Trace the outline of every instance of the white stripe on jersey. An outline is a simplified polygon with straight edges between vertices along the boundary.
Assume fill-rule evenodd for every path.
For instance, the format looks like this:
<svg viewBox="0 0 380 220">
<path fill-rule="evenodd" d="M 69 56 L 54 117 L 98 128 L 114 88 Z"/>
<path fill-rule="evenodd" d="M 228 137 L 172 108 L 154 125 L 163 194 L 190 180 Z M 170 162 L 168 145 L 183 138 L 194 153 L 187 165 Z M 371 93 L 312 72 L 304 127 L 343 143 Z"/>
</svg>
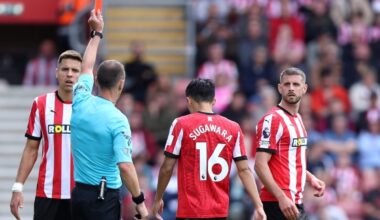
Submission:
<svg viewBox="0 0 380 220">
<path fill-rule="evenodd" d="M 70 170 L 71 164 L 71 143 L 70 136 L 68 135 L 62 135 L 62 143 L 61 148 L 62 146 L 61 159 L 61 198 L 64 199 L 69 199 L 70 197 L 71 190 L 70 186 L 71 182 L 71 168 Z M 63 112 L 64 112 L 62 120 L 62 124 L 70 124 L 71 115 L 72 107 L 71 109 L 71 104 L 63 104 Z"/>
<path fill-rule="evenodd" d="M 288 166 L 289 170 L 289 181 L 290 179 L 289 188 L 291 194 L 292 200 L 294 203 L 295 201 L 295 196 L 297 192 L 297 178 L 296 161 L 297 149 L 296 147 L 292 147 L 292 141 L 293 137 L 297 137 L 297 136 L 294 125 L 293 125 L 288 117 L 284 112 L 283 110 L 277 110 L 276 112 L 282 117 L 284 121 L 287 126 L 289 133 L 289 139 L 290 137 L 289 144 L 289 151 L 288 158 L 289 162 Z"/>
<path fill-rule="evenodd" d="M 53 179 L 54 173 L 54 133 L 49 134 L 48 125 L 50 124 L 54 124 L 54 120 L 55 98 L 56 98 L 55 93 L 48 93 L 46 98 L 45 115 L 45 125 L 44 125 L 47 132 L 48 140 L 48 148 L 46 154 L 46 171 L 45 176 L 44 191 L 46 195 L 48 198 L 52 198 Z M 53 114 L 52 118 L 50 115 Z M 53 112 L 50 111 L 53 110 Z"/>
<path fill-rule="evenodd" d="M 174 128 L 176 124 L 178 121 L 178 119 L 175 119 L 172 123 L 171 127 L 170 128 L 167 140 L 165 147 L 165 151 L 167 147 L 171 145 L 174 138 L 173 133 Z"/>
<path fill-rule="evenodd" d="M 40 118 L 40 112 L 38 106 L 38 99 L 37 97 L 35 101 L 37 106 L 36 106 L 34 122 L 33 129 L 33 131 L 31 135 L 34 137 L 42 137 L 41 129 Z"/>
<path fill-rule="evenodd" d="M 240 132 L 238 132 L 237 140 L 236 141 L 233 152 L 233 158 L 241 157 L 240 138 Z"/>
<path fill-rule="evenodd" d="M 301 192 L 305 191 L 304 190 L 304 188 L 306 181 L 306 147 L 301 147 L 301 156 L 302 172 L 301 184 L 302 190 Z M 295 120 L 298 129 L 301 137 L 305 137 L 306 136 L 304 133 L 302 122 L 298 115 L 298 117 Z M 304 194 L 300 193 L 299 198 L 298 204 L 301 204 L 302 202 L 303 195 Z"/>
<path fill-rule="evenodd" d="M 276 134 L 276 143 L 278 143 L 281 138 L 283 134 L 283 127 L 281 123 L 280 122 L 277 133 Z"/>
<path fill-rule="evenodd" d="M 173 152 L 173 154 L 178 155 L 180 154 L 180 151 L 182 146 L 183 132 L 184 134 L 183 129 L 181 129 L 176 142 Z"/>
</svg>

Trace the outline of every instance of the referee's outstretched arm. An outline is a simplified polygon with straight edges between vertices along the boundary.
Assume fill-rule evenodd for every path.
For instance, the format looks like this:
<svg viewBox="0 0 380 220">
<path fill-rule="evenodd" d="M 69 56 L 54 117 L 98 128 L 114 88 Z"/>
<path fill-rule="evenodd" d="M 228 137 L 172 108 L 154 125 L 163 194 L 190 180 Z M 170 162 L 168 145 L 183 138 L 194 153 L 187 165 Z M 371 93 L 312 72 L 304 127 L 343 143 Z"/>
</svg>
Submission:
<svg viewBox="0 0 380 220">
<path fill-rule="evenodd" d="M 83 57 L 81 74 L 86 74 L 93 75 L 93 69 L 95 64 L 98 47 L 100 42 L 103 30 L 104 24 L 103 18 L 100 12 L 101 11 L 96 12 L 92 9 L 91 14 L 91 15 L 88 21 L 89 25 L 92 30 L 91 34 L 94 34 L 94 37 L 91 37 L 84 54 Z"/>
</svg>

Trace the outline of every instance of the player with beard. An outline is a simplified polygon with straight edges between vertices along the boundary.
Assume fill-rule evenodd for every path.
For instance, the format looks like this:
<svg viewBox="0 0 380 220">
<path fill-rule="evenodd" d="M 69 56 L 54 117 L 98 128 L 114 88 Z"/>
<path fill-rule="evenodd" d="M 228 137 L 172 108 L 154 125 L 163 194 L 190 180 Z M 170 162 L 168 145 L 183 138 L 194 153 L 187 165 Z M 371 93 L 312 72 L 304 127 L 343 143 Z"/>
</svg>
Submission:
<svg viewBox="0 0 380 220">
<path fill-rule="evenodd" d="M 260 195 L 268 220 L 274 220 L 287 219 L 291 220 L 300 219 L 308 219 L 303 207 L 302 201 L 304 188 L 306 181 L 315 190 L 314 196 L 319 197 L 323 196 L 325 185 L 322 181 L 306 170 L 306 160 L 307 134 L 301 116 L 298 112 L 301 99 L 307 90 L 306 77 L 304 72 L 297 68 L 292 67 L 284 70 L 280 76 L 280 82 L 278 85 L 278 90 L 282 98 L 279 104 L 262 117 L 257 126 L 257 137 L 256 146 L 257 150 L 255 168 L 256 172 L 264 186 Z"/>
</svg>

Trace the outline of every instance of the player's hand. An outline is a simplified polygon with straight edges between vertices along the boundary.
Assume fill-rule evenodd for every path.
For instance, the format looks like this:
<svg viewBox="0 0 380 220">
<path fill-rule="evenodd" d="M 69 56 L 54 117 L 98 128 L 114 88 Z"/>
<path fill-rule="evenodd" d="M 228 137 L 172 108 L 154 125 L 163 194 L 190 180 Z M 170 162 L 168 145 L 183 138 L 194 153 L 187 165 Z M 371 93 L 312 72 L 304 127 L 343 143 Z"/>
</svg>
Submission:
<svg viewBox="0 0 380 220">
<path fill-rule="evenodd" d="M 148 219 L 148 212 L 144 202 L 142 203 L 141 203 L 137 205 L 136 206 L 136 210 L 138 214 L 136 215 L 140 218 L 134 218 L 137 219 Z"/>
<path fill-rule="evenodd" d="M 279 205 L 281 210 L 285 217 L 289 220 L 296 220 L 299 215 L 299 212 L 296 206 L 288 197 L 284 195 L 284 196 L 279 199 Z"/>
<path fill-rule="evenodd" d="M 313 187 L 314 191 L 314 195 L 315 197 L 319 197 L 323 196 L 325 189 L 325 183 L 317 178 L 316 177 L 312 177 L 310 181 L 310 185 Z"/>
<path fill-rule="evenodd" d="M 23 208 L 24 199 L 23 197 L 23 193 L 21 192 L 13 192 L 10 204 L 11 213 L 15 216 L 16 219 L 21 219 L 19 213 L 19 208 Z"/>
<path fill-rule="evenodd" d="M 267 218 L 265 213 L 263 207 L 255 209 L 253 217 L 254 217 L 253 220 L 266 220 Z"/>
<path fill-rule="evenodd" d="M 95 10 L 92 10 L 91 13 L 90 17 L 88 21 L 89 25 L 92 31 L 93 30 L 94 30 L 98 32 L 102 32 L 103 31 L 104 23 L 102 15 L 100 10 L 99 10 L 95 12 Z"/>
<path fill-rule="evenodd" d="M 164 203 L 162 199 L 157 202 L 156 200 L 153 205 L 152 212 L 153 218 L 159 220 L 163 220 L 162 216 L 160 215 L 163 211 Z"/>
</svg>

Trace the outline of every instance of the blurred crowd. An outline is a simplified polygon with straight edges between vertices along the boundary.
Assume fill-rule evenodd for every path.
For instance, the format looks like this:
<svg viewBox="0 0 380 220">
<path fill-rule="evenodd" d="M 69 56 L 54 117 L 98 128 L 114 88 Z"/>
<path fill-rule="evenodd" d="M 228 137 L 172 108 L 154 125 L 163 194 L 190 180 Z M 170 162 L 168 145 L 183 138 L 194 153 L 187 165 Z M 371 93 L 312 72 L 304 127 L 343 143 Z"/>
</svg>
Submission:
<svg viewBox="0 0 380 220">
<path fill-rule="evenodd" d="M 284 67 L 295 66 L 305 70 L 309 87 L 300 109 L 308 134 L 308 169 L 326 183 L 326 195 L 316 200 L 310 190 L 306 188 L 304 202 L 311 219 L 368 220 L 380 219 L 380 86 L 379 82 L 380 60 L 380 0 L 192 0 L 194 18 L 196 23 L 196 73 L 192 76 L 213 79 L 216 85 L 216 112 L 239 123 L 245 135 L 246 148 L 253 168 L 255 153 L 255 127 L 259 118 L 279 101 L 277 89 L 279 74 Z M 173 77 L 164 73 L 158 73 L 152 64 L 144 59 L 145 48 L 144 42 L 136 41 L 131 44 L 132 59 L 125 62 L 127 77 L 124 93 L 116 105 L 128 117 L 133 134 L 134 160 L 142 189 L 146 195 L 148 209 L 152 203 L 165 143 L 170 125 L 174 118 L 188 113 L 184 91 L 191 78 Z M 23 81 L 23 85 L 54 85 L 54 66 L 56 62 L 54 42 L 47 40 L 42 43 L 39 56 L 28 62 Z M 249 219 L 253 209 L 236 175 L 236 171 L 232 168 L 231 175 L 232 180 L 231 192 L 230 219 Z M 174 174 L 164 198 L 165 202 L 164 219 L 174 219 L 176 208 L 176 178 Z M 124 196 L 124 219 L 132 219 L 131 210 L 133 206 L 129 196 Z"/>
</svg>

